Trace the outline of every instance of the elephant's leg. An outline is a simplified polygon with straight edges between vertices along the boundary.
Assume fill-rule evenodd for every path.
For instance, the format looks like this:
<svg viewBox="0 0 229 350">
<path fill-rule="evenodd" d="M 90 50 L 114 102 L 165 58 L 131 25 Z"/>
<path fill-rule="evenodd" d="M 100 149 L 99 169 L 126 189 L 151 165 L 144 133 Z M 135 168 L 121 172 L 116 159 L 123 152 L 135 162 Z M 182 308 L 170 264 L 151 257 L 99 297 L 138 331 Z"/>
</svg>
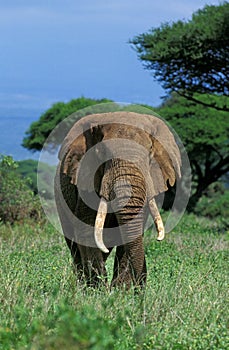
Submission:
<svg viewBox="0 0 229 350">
<path fill-rule="evenodd" d="M 65 237 L 66 242 L 71 253 L 72 259 L 73 257 L 74 270 L 76 274 L 77 280 L 81 282 L 82 281 L 83 273 L 83 267 L 80 252 L 77 243 Z"/>
<path fill-rule="evenodd" d="M 78 246 L 82 264 L 84 278 L 85 278 L 87 285 L 94 287 L 107 283 L 107 274 L 105 264 L 106 259 L 109 254 L 104 254 L 100 249 L 91 247 L 91 237 L 93 237 L 94 227 L 95 222 L 96 218 L 96 211 L 88 206 L 81 198 L 78 198 L 75 214 L 82 224 L 77 229 L 77 233 L 79 240 L 80 244 L 76 244 Z M 88 202 L 90 202 L 90 196 L 88 193 Z"/>
<path fill-rule="evenodd" d="M 112 286 L 120 285 L 124 283 L 128 289 L 130 286 L 132 281 L 135 286 L 141 286 L 145 285 L 147 273 L 143 241 L 143 208 L 138 212 L 136 212 L 136 216 L 131 218 L 125 213 L 125 209 L 124 209 L 118 213 L 117 218 L 123 242 L 122 246 L 117 247 L 116 252 L 114 267 L 114 276 L 112 282 Z M 132 207 L 132 213 L 135 211 Z"/>
<path fill-rule="evenodd" d="M 127 258 L 129 262 L 130 267 L 130 271 L 132 275 L 132 279 L 135 286 L 144 286 L 146 282 L 147 271 L 146 266 L 146 262 L 145 258 L 143 240 L 143 236 L 138 236 L 135 240 L 130 242 L 125 245 L 125 247 Z"/>
<path fill-rule="evenodd" d="M 145 255 L 144 256 L 143 238 L 144 237 L 140 236 L 132 242 L 125 244 L 125 246 L 121 246 L 117 247 L 116 252 L 114 265 L 114 269 L 113 278 L 110 286 L 120 286 L 124 285 L 128 289 L 133 281 L 134 286 L 144 286 L 146 282 L 147 273 Z"/>
<path fill-rule="evenodd" d="M 80 252 L 83 268 L 83 273 L 86 280 L 87 285 L 93 287 L 97 287 L 103 285 L 107 285 L 107 274 L 105 266 L 106 256 L 104 255 L 109 255 L 103 253 L 97 248 L 88 247 L 80 245 L 78 245 Z"/>
<path fill-rule="evenodd" d="M 76 243 L 74 239 L 75 235 L 75 229 L 70 217 L 68 213 L 74 213 L 77 204 L 78 196 L 77 187 L 70 183 L 70 178 L 62 172 L 59 164 L 57 174 L 55 180 L 55 196 L 57 208 L 62 228 L 65 238 L 68 247 L 71 253 L 73 260 L 74 270 L 79 281 L 82 279 L 82 265 L 80 253 Z"/>
<path fill-rule="evenodd" d="M 124 246 L 118 246 L 116 249 L 113 272 L 113 277 L 111 283 L 111 287 L 119 287 L 123 286 L 128 289 L 130 288 L 132 281 L 132 276 L 130 271 L 129 262 L 127 258 L 127 256 L 126 251 Z"/>
<path fill-rule="evenodd" d="M 133 282 L 135 286 L 143 286 L 146 281 L 146 275 L 147 275 L 145 258 L 143 240 L 143 234 L 144 212 L 145 209 L 144 204 L 144 193 L 142 194 L 140 189 L 133 187 L 133 193 L 134 197 L 129 202 L 127 206 L 122 206 L 116 214 L 123 242 L 127 263 L 128 268 L 130 272 Z"/>
<path fill-rule="evenodd" d="M 117 196 L 119 199 L 116 212 L 116 216 L 123 244 L 119 247 L 117 249 L 115 260 L 114 273 L 114 277 L 111 284 L 115 286 L 118 285 L 125 284 L 128 289 L 133 281 L 134 286 L 143 286 L 146 281 L 146 266 L 143 241 L 144 206 L 144 187 L 132 186 L 132 196 L 127 205 L 123 203 L 125 199 L 123 195 L 124 191 L 120 193 L 116 189 Z"/>
</svg>

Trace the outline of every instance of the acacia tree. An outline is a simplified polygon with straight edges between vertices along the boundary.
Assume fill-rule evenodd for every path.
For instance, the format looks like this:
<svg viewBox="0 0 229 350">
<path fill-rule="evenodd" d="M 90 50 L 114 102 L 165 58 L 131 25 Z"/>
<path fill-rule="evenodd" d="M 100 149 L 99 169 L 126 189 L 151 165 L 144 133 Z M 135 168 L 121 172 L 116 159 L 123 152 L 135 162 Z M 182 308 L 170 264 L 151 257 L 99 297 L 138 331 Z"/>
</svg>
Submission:
<svg viewBox="0 0 229 350">
<path fill-rule="evenodd" d="M 26 136 L 24 137 L 22 145 L 26 148 L 32 151 L 40 151 L 49 135 L 54 129 L 58 124 L 70 115 L 78 111 L 84 111 L 85 107 L 91 107 L 91 110 L 88 108 L 86 112 L 87 114 L 93 113 L 93 106 L 110 102 L 113 101 L 106 99 L 102 99 L 98 100 L 87 98 L 82 97 L 77 99 L 74 99 L 66 103 L 62 102 L 57 102 L 50 108 L 42 114 L 38 121 L 32 123 L 29 128 L 26 132 Z M 78 112 L 79 117 L 82 116 Z M 54 140 L 57 142 L 59 140 Z"/>
<path fill-rule="evenodd" d="M 172 24 L 166 23 L 157 28 L 153 28 L 149 32 L 136 36 L 130 42 L 137 52 L 139 58 L 143 63 L 145 68 L 151 71 L 154 78 L 161 83 L 163 88 L 170 93 L 174 91 L 183 96 L 189 99 L 207 106 L 213 107 L 219 110 L 229 110 L 228 98 L 229 88 L 228 80 L 229 76 L 229 3 L 225 2 L 217 6 L 207 6 L 193 14 L 191 21 L 178 21 Z M 217 94 L 224 97 L 216 102 L 212 94 Z"/>
<path fill-rule="evenodd" d="M 229 144 L 228 140 L 229 130 L 229 119 L 228 112 L 218 111 L 212 108 L 208 108 L 189 100 L 174 93 L 171 97 L 166 100 L 156 111 L 167 120 L 174 128 L 182 140 L 188 153 L 189 158 L 192 170 L 193 180 L 193 190 L 189 205 L 189 209 L 193 209 L 200 198 L 210 185 L 218 180 L 229 171 Z M 215 97 L 215 103 L 219 104 L 220 97 Z"/>
</svg>

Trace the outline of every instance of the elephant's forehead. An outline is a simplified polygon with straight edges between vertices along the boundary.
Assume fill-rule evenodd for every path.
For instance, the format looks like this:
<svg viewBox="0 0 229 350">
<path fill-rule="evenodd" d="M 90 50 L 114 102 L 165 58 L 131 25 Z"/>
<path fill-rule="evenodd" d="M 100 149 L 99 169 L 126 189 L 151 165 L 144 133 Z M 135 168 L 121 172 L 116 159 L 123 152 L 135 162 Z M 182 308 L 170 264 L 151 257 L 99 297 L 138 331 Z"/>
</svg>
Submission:
<svg viewBox="0 0 229 350">
<path fill-rule="evenodd" d="M 100 130 L 105 128 L 110 129 L 110 135 L 103 135 L 107 138 L 131 138 L 148 149 L 149 145 L 149 141 L 144 133 L 156 138 L 169 150 L 173 136 L 164 122 L 159 118 L 155 116 L 130 112 L 120 112 L 112 112 L 85 116 L 76 122 L 71 128 L 64 140 L 59 154 L 59 160 L 64 155 L 74 140 L 87 131 L 99 126 Z"/>
<path fill-rule="evenodd" d="M 104 137 L 104 140 L 113 138 L 122 139 L 133 140 L 146 147 L 151 145 L 150 138 L 150 134 L 145 131 L 135 126 L 123 124 L 121 123 L 113 123 L 111 124 L 104 124 L 102 128 L 103 133 Z"/>
<path fill-rule="evenodd" d="M 108 113 L 89 115 L 82 118 L 73 125 L 66 137 L 67 140 L 72 140 L 76 137 L 81 133 L 92 127 L 97 126 L 111 125 L 111 132 L 115 132 L 118 128 L 123 130 L 124 133 L 129 128 L 137 128 L 140 130 L 145 131 L 153 136 L 157 135 L 163 124 L 165 126 L 164 122 L 160 119 L 152 115 L 140 114 L 132 112 L 112 112 Z M 162 131 L 164 130 L 162 126 Z M 122 128 L 119 127 L 122 126 Z"/>
<path fill-rule="evenodd" d="M 111 113 L 96 114 L 84 117 L 80 121 L 76 123 L 76 127 L 81 124 L 82 125 L 87 123 L 91 123 L 93 125 L 111 124 L 113 125 L 118 124 L 120 127 L 120 124 L 139 128 L 148 131 L 152 131 L 152 126 L 155 126 L 155 132 L 157 128 L 162 122 L 160 119 L 155 116 L 143 114 L 140 114 L 132 112 L 109 112 Z"/>
</svg>

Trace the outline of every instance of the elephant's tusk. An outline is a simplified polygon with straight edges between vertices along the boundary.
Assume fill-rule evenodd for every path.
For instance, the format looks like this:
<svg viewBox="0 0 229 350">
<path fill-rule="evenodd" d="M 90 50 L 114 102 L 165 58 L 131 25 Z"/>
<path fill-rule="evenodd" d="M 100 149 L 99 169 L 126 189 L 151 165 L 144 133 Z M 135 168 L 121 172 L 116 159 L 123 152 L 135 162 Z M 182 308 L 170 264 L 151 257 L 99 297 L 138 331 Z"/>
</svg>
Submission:
<svg viewBox="0 0 229 350">
<path fill-rule="evenodd" d="M 157 240 L 159 241 L 163 240 L 165 236 L 165 234 L 163 222 L 157 207 L 156 203 L 154 199 L 152 199 L 148 201 L 149 205 L 150 211 L 154 221 L 156 227 L 157 233 L 158 231 Z"/>
<path fill-rule="evenodd" d="M 158 231 L 157 240 L 159 241 L 163 240 L 165 236 L 164 227 L 161 216 L 160 215 L 158 216 L 154 219 L 154 222 L 156 227 L 157 233 Z"/>
<path fill-rule="evenodd" d="M 109 253 L 109 251 L 104 244 L 103 239 L 103 235 L 102 237 L 104 225 L 107 212 L 107 203 L 104 198 L 101 198 L 95 222 L 95 227 L 94 236 L 97 247 L 103 252 L 105 253 Z"/>
</svg>

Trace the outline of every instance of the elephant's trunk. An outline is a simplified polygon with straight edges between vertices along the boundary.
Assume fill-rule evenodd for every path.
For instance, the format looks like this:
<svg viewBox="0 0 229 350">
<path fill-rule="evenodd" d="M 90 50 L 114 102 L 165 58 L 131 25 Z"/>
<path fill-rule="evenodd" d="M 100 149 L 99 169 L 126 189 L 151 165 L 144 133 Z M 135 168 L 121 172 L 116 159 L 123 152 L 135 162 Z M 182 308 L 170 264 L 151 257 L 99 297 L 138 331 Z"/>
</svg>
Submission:
<svg viewBox="0 0 229 350">
<path fill-rule="evenodd" d="M 95 242 L 97 246 L 101 251 L 105 253 L 109 253 L 109 251 L 106 247 L 103 241 L 103 230 L 106 217 L 107 213 L 107 203 L 105 199 L 103 198 L 101 198 L 95 222 L 95 226 L 94 233 Z"/>
</svg>

